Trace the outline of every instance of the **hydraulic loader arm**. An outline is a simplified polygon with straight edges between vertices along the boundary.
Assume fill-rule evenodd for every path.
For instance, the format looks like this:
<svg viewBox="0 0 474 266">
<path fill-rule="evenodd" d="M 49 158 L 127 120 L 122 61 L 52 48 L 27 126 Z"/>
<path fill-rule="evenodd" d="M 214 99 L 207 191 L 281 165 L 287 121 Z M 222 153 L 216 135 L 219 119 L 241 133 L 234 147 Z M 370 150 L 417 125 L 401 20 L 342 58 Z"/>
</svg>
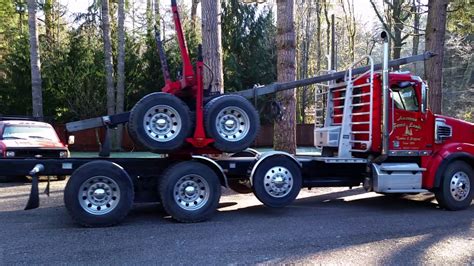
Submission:
<svg viewBox="0 0 474 266">
<path fill-rule="evenodd" d="M 324 82 L 332 80 L 342 79 L 346 75 L 346 71 L 341 71 L 332 73 L 294 81 L 281 83 L 276 82 L 269 85 L 258 87 L 236 92 L 233 94 L 237 94 L 247 98 L 252 98 L 281 91 L 295 88 Z M 436 54 L 430 52 L 426 52 L 423 54 L 406 57 L 390 61 L 389 62 L 389 67 L 398 66 L 420 61 L 424 61 L 436 55 Z M 370 66 L 364 66 L 352 70 L 352 74 L 354 75 L 363 73 L 369 70 Z M 374 72 L 383 68 L 383 64 L 377 64 L 374 67 Z"/>
</svg>

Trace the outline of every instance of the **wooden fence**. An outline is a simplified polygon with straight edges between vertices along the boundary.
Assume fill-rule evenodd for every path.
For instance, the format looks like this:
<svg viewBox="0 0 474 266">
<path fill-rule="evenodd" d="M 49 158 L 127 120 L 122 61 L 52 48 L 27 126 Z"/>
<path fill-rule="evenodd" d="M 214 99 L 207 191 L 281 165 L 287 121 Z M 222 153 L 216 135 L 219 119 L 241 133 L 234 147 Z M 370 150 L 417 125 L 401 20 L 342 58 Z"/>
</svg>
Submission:
<svg viewBox="0 0 474 266">
<path fill-rule="evenodd" d="M 96 130 L 97 129 L 86 130 L 74 133 L 75 139 L 75 143 L 68 148 L 73 151 L 99 151 L 99 141 L 103 141 L 105 133 L 105 129 L 101 128 Z M 311 124 L 297 124 L 297 146 L 313 146 L 313 130 L 314 126 Z M 252 147 L 269 147 L 273 146 L 273 125 L 262 125 L 258 135 Z M 122 146 L 125 151 L 144 151 L 144 149 L 133 142 L 128 134 L 127 130 L 124 128 L 124 133 Z M 66 131 L 64 125 L 54 125 L 55 128 L 62 141 L 66 142 L 68 136 Z"/>
</svg>

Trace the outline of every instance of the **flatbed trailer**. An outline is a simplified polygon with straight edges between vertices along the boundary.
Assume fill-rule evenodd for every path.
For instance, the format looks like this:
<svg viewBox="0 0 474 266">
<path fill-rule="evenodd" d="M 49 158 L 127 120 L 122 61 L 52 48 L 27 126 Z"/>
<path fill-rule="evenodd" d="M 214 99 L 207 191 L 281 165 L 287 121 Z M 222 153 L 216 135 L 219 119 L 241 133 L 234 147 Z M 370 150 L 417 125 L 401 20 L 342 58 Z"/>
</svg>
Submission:
<svg viewBox="0 0 474 266">
<path fill-rule="evenodd" d="M 250 149 L 228 156 L 208 157 L 199 155 L 187 157 L 125 158 L 96 157 L 44 159 L 40 158 L 4 159 L 0 160 L 0 171 L 3 175 L 16 176 L 29 175 L 33 178 L 30 198 L 25 209 L 37 208 L 39 204 L 38 176 L 70 175 L 64 194 L 65 205 L 74 220 L 84 226 L 109 226 L 120 222 L 131 208 L 133 203 L 160 202 L 168 213 L 175 219 L 182 222 L 197 222 L 209 219 L 215 211 L 221 195 L 221 186 L 230 188 L 240 193 L 253 193 L 252 182 L 256 175 L 265 175 L 272 178 L 277 187 L 274 188 L 276 194 L 290 196 L 285 200 L 274 201 L 262 199 L 269 207 L 281 207 L 291 202 L 297 195 L 301 187 L 342 186 L 352 187 L 358 186 L 363 182 L 364 176 L 360 174 L 367 166 L 366 160 L 361 159 L 353 160 L 351 164 L 335 162 L 333 158 L 316 157 L 305 155 L 295 156 L 282 152 L 273 151 L 262 153 Z M 315 170 L 320 169 L 323 164 L 325 171 Z M 286 184 L 293 183 L 296 189 Z M 282 186 L 278 187 L 279 179 Z"/>
</svg>

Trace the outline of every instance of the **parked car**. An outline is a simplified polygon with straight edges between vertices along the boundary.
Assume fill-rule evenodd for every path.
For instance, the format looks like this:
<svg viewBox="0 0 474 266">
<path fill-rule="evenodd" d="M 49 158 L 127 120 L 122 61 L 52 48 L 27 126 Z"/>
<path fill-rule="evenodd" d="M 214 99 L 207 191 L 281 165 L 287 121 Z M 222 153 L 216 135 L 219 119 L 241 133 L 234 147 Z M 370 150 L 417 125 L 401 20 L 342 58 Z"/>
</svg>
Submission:
<svg viewBox="0 0 474 266">
<path fill-rule="evenodd" d="M 70 154 L 67 145 L 61 142 L 61 141 L 53 127 L 48 123 L 24 119 L 14 118 L 12 119 L 0 117 L 0 155 L 1 159 L 18 158 L 67 158 Z M 57 176 L 57 180 L 64 180 L 66 176 Z"/>
</svg>

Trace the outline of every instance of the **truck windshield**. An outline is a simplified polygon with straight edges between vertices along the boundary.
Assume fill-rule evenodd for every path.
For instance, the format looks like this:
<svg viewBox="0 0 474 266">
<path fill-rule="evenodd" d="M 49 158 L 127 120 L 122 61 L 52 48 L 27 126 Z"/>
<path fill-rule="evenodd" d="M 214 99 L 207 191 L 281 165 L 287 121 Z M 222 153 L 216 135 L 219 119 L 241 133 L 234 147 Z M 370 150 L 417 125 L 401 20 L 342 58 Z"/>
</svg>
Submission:
<svg viewBox="0 0 474 266">
<path fill-rule="evenodd" d="M 31 138 L 42 139 L 46 139 L 54 141 L 59 141 L 56 133 L 53 128 L 45 126 L 31 125 L 6 125 L 3 132 L 2 137 L 4 139 L 26 139 Z"/>
<path fill-rule="evenodd" d="M 418 111 L 419 106 L 418 102 L 414 88 L 410 86 L 411 87 L 400 88 L 394 87 L 391 94 L 396 108 L 408 111 Z"/>
</svg>

